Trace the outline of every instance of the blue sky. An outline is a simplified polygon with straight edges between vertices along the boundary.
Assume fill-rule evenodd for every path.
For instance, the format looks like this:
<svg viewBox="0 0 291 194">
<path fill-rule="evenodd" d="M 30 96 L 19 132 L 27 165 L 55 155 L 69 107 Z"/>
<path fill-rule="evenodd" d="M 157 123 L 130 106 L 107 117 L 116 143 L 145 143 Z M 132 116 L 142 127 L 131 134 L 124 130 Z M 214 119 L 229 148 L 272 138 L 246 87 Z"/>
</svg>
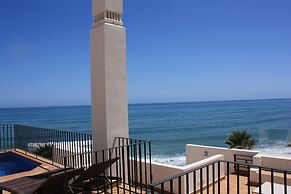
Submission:
<svg viewBox="0 0 291 194">
<path fill-rule="evenodd" d="M 275 98 L 291 98 L 291 0 L 221 0 L 217 1 L 179 0 L 124 0 L 124 22 L 127 28 L 127 48 L 129 99 L 129 103 L 225 100 Z M 90 105 L 90 65 L 89 34 L 92 20 L 91 15 L 91 0 L 52 0 L 48 1 L 32 0 L 0 0 L 0 107 L 37 106 L 76 105 Z"/>
</svg>

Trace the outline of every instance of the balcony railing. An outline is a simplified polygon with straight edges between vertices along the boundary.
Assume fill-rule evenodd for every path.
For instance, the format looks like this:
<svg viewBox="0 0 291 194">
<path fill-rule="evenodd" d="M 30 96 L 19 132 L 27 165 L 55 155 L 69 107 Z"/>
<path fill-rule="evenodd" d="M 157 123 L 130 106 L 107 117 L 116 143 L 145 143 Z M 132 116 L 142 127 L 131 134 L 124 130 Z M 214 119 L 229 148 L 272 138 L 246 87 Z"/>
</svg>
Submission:
<svg viewBox="0 0 291 194">
<path fill-rule="evenodd" d="M 0 150 L 13 149 L 17 148 L 29 152 L 34 152 L 38 149 L 42 147 L 46 146 L 50 149 L 51 155 L 48 159 L 58 163 L 63 164 L 63 156 L 71 154 L 87 152 L 92 150 L 92 135 L 88 133 L 72 132 L 67 131 L 50 129 L 35 127 L 21 125 L 9 124 L 0 125 Z"/>
<path fill-rule="evenodd" d="M 144 193 L 148 192 L 148 185 L 152 183 L 151 142 L 143 140 L 134 139 L 119 137 L 115 137 L 112 147 L 110 148 L 97 151 L 93 151 L 92 146 L 92 134 L 65 131 L 20 125 L 8 124 L 6 125 L 0 125 L 0 150 L 15 149 L 20 149 L 31 153 L 41 146 L 51 146 L 51 156 L 50 160 L 64 165 L 65 169 L 71 169 L 85 171 L 96 164 L 103 164 L 113 159 L 114 163 L 103 169 L 100 175 L 94 174 L 92 178 L 106 177 L 101 180 L 108 182 L 102 183 L 100 187 L 95 187 L 91 189 L 100 193 Z M 79 191 L 76 187 L 71 187 L 68 181 L 68 186 L 74 193 L 85 192 L 84 189 Z M 82 179 L 82 173 L 80 177 Z"/>
<path fill-rule="evenodd" d="M 150 185 L 151 193 L 162 193 L 195 194 L 247 194 L 265 194 L 267 189 L 269 194 L 284 194 L 291 193 L 290 191 L 291 177 L 291 171 L 267 167 L 228 161 L 218 160 L 187 171 L 154 183 Z M 241 170 L 245 168 L 245 172 Z"/>
<path fill-rule="evenodd" d="M 102 184 L 93 188 L 89 188 L 89 191 L 97 191 L 97 193 L 147 193 L 147 187 L 152 181 L 151 149 L 151 142 L 143 140 L 131 139 L 127 138 L 117 137 L 114 142 L 115 142 L 114 146 L 111 148 L 95 151 L 70 155 L 64 157 L 65 168 L 68 169 L 81 170 L 83 172 L 87 170 L 93 166 L 98 164 L 102 166 L 108 161 L 117 160 L 113 164 L 108 166 L 108 168 L 104 168 L 101 174 L 107 181 L 106 187 Z M 74 193 L 84 192 L 84 188 L 80 188 L 68 185 Z M 92 179 L 100 177 L 100 174 L 96 173 L 96 177 L 89 177 Z M 82 180 L 82 173 L 80 177 Z"/>
</svg>

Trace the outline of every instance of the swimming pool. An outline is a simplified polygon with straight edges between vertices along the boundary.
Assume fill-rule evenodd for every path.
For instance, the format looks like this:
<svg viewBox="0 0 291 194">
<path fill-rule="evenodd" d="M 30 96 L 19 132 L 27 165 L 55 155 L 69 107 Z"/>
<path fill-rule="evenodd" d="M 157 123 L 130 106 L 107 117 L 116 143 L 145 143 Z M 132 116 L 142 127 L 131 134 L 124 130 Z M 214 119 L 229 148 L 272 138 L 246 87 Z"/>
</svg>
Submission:
<svg viewBox="0 0 291 194">
<path fill-rule="evenodd" d="M 12 153 L 0 153 L 0 177 L 8 175 L 22 172 L 29 171 L 35 168 L 40 165 L 38 163 L 25 158 L 19 155 Z"/>
</svg>

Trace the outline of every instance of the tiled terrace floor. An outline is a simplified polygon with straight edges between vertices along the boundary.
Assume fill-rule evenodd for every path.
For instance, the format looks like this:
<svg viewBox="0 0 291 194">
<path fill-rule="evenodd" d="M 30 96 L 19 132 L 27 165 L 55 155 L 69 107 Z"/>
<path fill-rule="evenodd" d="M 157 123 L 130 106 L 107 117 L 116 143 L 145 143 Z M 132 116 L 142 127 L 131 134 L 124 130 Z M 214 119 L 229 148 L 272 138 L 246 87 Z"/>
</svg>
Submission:
<svg viewBox="0 0 291 194">
<path fill-rule="evenodd" d="M 59 168 L 63 167 L 62 166 L 58 164 L 52 164 L 51 161 L 47 160 L 43 158 L 36 158 L 36 156 L 35 155 L 26 153 L 20 150 L 15 150 L 11 152 L 13 152 L 30 159 L 40 163 L 40 166 L 36 168 L 31 171 L 15 174 L 2 177 L 0 177 L 0 182 L 2 182 L 6 181 L 20 177 L 38 174 Z M 140 193 L 144 194 L 147 192 L 143 191 L 141 192 L 139 189 L 131 188 L 127 185 L 125 185 L 125 189 L 123 189 L 123 184 L 120 184 L 119 189 L 116 187 L 114 187 L 111 193 L 111 189 L 108 190 L 108 193 L 121 194 Z M 239 185 L 240 185 L 240 189 L 239 193 L 242 194 L 248 194 L 247 179 L 248 178 L 244 176 L 240 176 Z M 235 175 L 230 175 L 230 194 L 236 194 L 237 192 L 237 176 Z M 223 178 L 225 179 L 221 179 L 220 186 L 220 193 L 223 194 L 227 194 L 227 177 Z M 208 193 L 206 188 L 204 188 L 202 192 L 198 191 L 197 194 L 213 194 L 213 188 L 212 184 L 209 188 Z M 218 184 L 216 181 L 215 186 L 215 193 L 218 193 Z M 251 185 L 250 189 L 251 193 L 256 187 Z M 3 194 L 8 194 L 8 192 L 3 192 Z M 92 192 L 95 193 L 99 193 L 97 192 Z"/>
<path fill-rule="evenodd" d="M 135 188 L 131 188 L 131 192 L 128 186 L 126 184 L 126 188 L 125 192 L 123 189 L 123 185 L 120 185 L 119 188 L 119 193 L 117 187 L 114 187 L 112 193 L 111 190 L 108 190 L 108 193 L 119 194 L 132 194 L 136 193 L 141 194 L 139 193 L 146 194 L 146 192 L 144 191 L 140 192 L 140 190 L 135 190 Z M 244 176 L 240 176 L 239 185 L 240 183 L 240 188 L 239 193 L 242 194 L 248 194 L 247 179 L 248 178 Z M 237 194 L 237 176 L 235 175 L 230 175 L 230 189 L 229 193 L 232 194 Z M 220 194 L 227 194 L 227 178 L 223 178 L 225 179 L 221 179 L 220 186 Z M 213 188 L 212 184 L 209 188 L 208 193 L 206 188 L 204 188 L 202 192 L 198 191 L 195 193 L 200 194 L 205 194 L 210 193 L 208 194 L 213 194 Z M 215 194 L 218 194 L 218 183 L 216 183 L 214 187 L 215 187 Z M 252 192 L 256 187 L 255 186 L 251 186 L 250 189 L 251 194 Z M 161 193 L 158 191 L 156 191 L 156 194 Z M 168 192 L 164 192 L 164 194 L 168 194 Z M 96 193 L 98 192 L 93 192 Z"/>
<path fill-rule="evenodd" d="M 139 189 L 135 190 L 135 188 L 131 188 L 131 190 L 130 190 L 128 185 L 125 186 L 125 190 L 123 189 L 123 185 L 122 183 L 119 187 L 119 189 L 116 188 L 118 187 L 114 187 L 111 193 L 111 189 L 110 189 L 106 192 L 109 194 L 113 193 L 114 194 L 136 194 L 134 193 L 141 194 L 146 194 L 146 191 L 139 192 L 141 191 Z M 247 179 L 248 178 L 244 176 L 240 176 L 240 181 L 239 179 L 240 187 L 239 193 L 242 194 L 248 194 Z M 237 176 L 235 175 L 230 175 L 230 189 L 229 193 L 232 194 L 237 194 Z M 221 179 L 220 186 L 220 194 L 227 194 L 227 178 L 223 178 L 225 179 Z M 198 191 L 195 193 L 200 194 L 205 194 L 210 193 L 208 194 L 213 194 L 213 187 L 214 186 L 210 185 L 208 193 L 206 188 L 204 188 L 202 192 Z M 215 194 L 218 194 L 218 183 L 216 183 L 214 187 L 215 187 Z M 255 186 L 251 186 L 250 189 L 251 194 L 252 192 L 256 187 L 257 186 Z M 162 192 L 156 191 L 156 194 L 160 193 Z M 164 194 L 168 194 L 168 192 L 164 192 Z M 98 193 L 97 190 L 96 192 L 92 192 L 94 193 Z M 99 191 L 99 193 L 102 193 L 102 191 Z"/>
<path fill-rule="evenodd" d="M 240 188 L 239 191 L 240 194 L 248 194 L 248 187 L 247 183 L 248 183 L 247 177 L 243 176 L 240 176 L 239 183 Z M 231 173 L 229 181 L 230 185 L 230 189 L 229 193 L 232 194 L 234 194 L 238 193 L 237 190 L 237 176 L 232 174 Z M 227 177 L 226 177 L 220 181 L 220 193 L 223 194 L 227 194 Z M 217 183 L 214 185 L 215 189 L 215 193 L 218 193 L 218 183 Z M 206 188 L 201 192 L 197 192 L 197 194 L 202 194 L 202 193 L 206 194 L 207 193 L 207 189 Z M 209 187 L 209 193 L 212 194 L 213 192 L 213 186 Z M 255 186 L 251 186 L 250 189 L 251 194 L 252 192 L 256 187 Z"/>
</svg>

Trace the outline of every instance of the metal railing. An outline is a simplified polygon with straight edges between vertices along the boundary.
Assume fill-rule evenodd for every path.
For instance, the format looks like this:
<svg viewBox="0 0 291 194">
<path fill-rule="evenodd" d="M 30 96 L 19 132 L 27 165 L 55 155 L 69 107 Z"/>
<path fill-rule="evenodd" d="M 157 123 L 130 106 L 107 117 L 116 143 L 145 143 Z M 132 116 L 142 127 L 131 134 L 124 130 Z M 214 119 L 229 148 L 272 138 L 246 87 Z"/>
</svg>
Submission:
<svg viewBox="0 0 291 194">
<path fill-rule="evenodd" d="M 14 135 L 15 137 L 14 133 L 15 125 L 11 124 L 0 124 L 0 150 L 13 148 L 15 144 L 15 140 Z"/>
<path fill-rule="evenodd" d="M 253 156 L 240 154 L 235 154 L 233 155 L 234 159 L 233 161 L 238 163 L 251 164 L 252 166 L 253 162 Z M 241 174 L 244 173 L 248 172 L 247 171 L 247 168 L 243 166 L 242 165 L 240 169 L 239 169 Z M 236 173 L 237 170 L 236 165 L 234 165 L 234 169 Z"/>
<path fill-rule="evenodd" d="M 103 185 L 94 190 L 98 193 L 143 193 L 147 192 L 147 187 L 152 181 L 151 149 L 151 142 L 143 140 L 132 139 L 128 138 L 116 137 L 114 143 L 114 147 L 102 150 L 76 154 L 65 156 L 64 159 L 65 168 L 82 169 L 81 172 L 85 171 L 95 164 L 104 164 L 107 160 L 118 159 L 114 164 L 109 166 L 108 169 L 103 169 L 102 176 L 106 177 L 107 183 L 106 187 Z M 101 177 L 97 173 L 95 178 Z M 77 191 L 75 192 L 73 187 L 73 192 L 78 193 Z M 81 176 L 82 179 L 82 173 Z"/>
<path fill-rule="evenodd" d="M 33 153 L 40 149 L 46 149 L 41 147 L 48 146 L 49 150 L 50 148 L 51 155 L 48 159 L 58 163 L 63 164 L 63 156 L 76 153 L 80 153 L 87 152 L 92 150 L 92 135 L 88 133 L 72 132 L 67 131 L 50 129 L 35 127 L 21 125 L 9 124 L 2 124 L 0 127 L 0 150 L 13 149 L 17 148 L 25 151 Z"/>
<path fill-rule="evenodd" d="M 161 193 L 196 194 L 243 194 L 260 193 L 258 194 L 266 193 L 266 189 L 272 194 L 291 194 L 289 185 L 291 185 L 291 171 L 267 167 L 228 161 L 218 160 L 187 171 L 154 183 L 150 185 L 151 194 L 157 193 Z M 247 174 L 240 174 L 240 168 L 247 168 Z M 233 171 L 233 166 L 236 166 L 237 171 Z M 282 191 L 275 190 L 277 189 Z"/>
</svg>

